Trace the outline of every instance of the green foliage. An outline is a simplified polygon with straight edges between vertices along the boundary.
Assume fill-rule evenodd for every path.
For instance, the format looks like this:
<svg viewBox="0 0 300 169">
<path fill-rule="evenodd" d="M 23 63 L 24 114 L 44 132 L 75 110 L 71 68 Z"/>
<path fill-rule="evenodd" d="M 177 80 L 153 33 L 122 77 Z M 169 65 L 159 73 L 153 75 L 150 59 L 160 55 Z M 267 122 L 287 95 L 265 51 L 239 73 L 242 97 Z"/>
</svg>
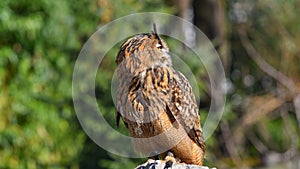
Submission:
<svg viewBox="0 0 300 169">
<path fill-rule="evenodd" d="M 1 1 L 0 25 L 1 31 L 0 50 L 1 62 L 0 73 L 1 83 L 0 112 L 1 116 L 0 127 L 0 151 L 1 161 L 0 168 L 57 168 L 74 167 L 78 166 L 77 160 L 78 154 L 82 149 L 84 138 L 83 132 L 79 130 L 76 118 L 73 111 L 71 90 L 72 64 L 74 60 L 70 54 L 75 49 L 79 48 L 80 43 L 76 38 L 74 28 L 74 23 L 69 21 L 75 20 L 69 8 L 67 3 L 60 2 L 38 1 Z"/>
</svg>

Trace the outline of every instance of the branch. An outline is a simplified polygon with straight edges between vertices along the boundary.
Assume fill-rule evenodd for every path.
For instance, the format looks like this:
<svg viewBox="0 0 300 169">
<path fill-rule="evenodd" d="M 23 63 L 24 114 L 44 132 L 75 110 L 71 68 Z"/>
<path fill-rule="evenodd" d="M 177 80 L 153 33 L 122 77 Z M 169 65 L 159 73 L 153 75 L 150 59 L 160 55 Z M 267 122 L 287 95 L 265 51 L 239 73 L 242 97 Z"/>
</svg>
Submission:
<svg viewBox="0 0 300 169">
<path fill-rule="evenodd" d="M 268 114 L 272 112 L 276 109 L 283 105 L 286 102 L 282 100 L 277 98 L 270 95 L 266 95 L 262 97 L 255 97 L 251 99 L 252 106 L 249 106 L 246 111 L 246 115 L 244 115 L 241 121 L 242 121 L 242 126 L 249 126 L 255 123 L 260 120 Z"/>
<path fill-rule="evenodd" d="M 265 61 L 263 58 L 256 50 L 253 46 L 248 38 L 246 31 L 244 29 L 240 28 L 238 31 L 239 35 L 242 45 L 245 49 L 250 58 L 252 58 L 254 62 L 258 65 L 260 69 L 276 80 L 287 88 L 293 95 L 296 91 L 296 89 L 294 81 L 279 71 L 277 70 Z"/>
<path fill-rule="evenodd" d="M 260 68 L 263 71 L 276 80 L 288 89 L 293 98 L 293 102 L 295 110 L 296 117 L 298 122 L 298 127 L 300 130 L 300 95 L 293 80 L 288 77 L 279 71 L 277 70 L 265 61 L 262 56 L 258 53 L 251 43 L 246 32 L 243 28 L 239 28 L 241 29 L 238 29 L 238 32 L 241 42 L 247 53 Z"/>
<path fill-rule="evenodd" d="M 220 123 L 220 128 L 225 141 L 225 146 L 233 163 L 237 166 L 241 166 L 241 159 L 239 155 L 237 147 L 235 143 L 235 141 L 232 136 L 232 133 L 227 122 L 228 121 L 222 121 L 224 122 Z"/>
</svg>

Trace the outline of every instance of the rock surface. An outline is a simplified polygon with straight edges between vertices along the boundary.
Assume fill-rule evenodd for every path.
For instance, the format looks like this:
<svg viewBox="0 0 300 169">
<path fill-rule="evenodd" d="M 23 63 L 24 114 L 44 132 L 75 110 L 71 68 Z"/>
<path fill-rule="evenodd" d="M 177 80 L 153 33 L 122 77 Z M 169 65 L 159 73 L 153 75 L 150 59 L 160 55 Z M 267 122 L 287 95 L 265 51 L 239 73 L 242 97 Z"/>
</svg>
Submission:
<svg viewBox="0 0 300 169">
<path fill-rule="evenodd" d="M 211 168 L 204 166 L 193 165 L 189 164 L 181 163 L 172 164 L 162 160 L 153 160 L 149 161 L 149 159 L 147 162 L 136 167 L 135 169 L 217 169 L 215 168 Z"/>
</svg>

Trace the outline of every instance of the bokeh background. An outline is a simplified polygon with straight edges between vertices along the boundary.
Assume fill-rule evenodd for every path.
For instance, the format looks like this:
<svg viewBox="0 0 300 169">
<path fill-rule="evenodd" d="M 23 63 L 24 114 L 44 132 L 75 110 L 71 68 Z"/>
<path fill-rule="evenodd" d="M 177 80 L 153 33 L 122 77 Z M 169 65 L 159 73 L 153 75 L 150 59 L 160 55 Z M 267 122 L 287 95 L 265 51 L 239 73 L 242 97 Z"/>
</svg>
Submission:
<svg viewBox="0 0 300 169">
<path fill-rule="evenodd" d="M 102 149 L 89 139 L 80 126 L 73 107 L 72 96 L 72 75 L 75 62 L 80 51 L 86 41 L 99 27 L 120 17 L 139 12 L 161 12 L 176 15 L 192 22 L 203 31 L 212 42 L 221 57 L 227 78 L 226 96 L 227 100 L 223 117 L 216 131 L 207 141 L 208 153 L 204 164 L 211 167 L 228 168 L 300 168 L 299 160 L 300 110 L 300 1 L 296 0 L 281 1 L 277 0 L 228 0 L 224 1 L 212 0 L 161 0 L 79 0 L 50 1 L 42 0 L 0 0 L 0 169 L 103 169 L 133 168 L 146 159 L 130 159 L 111 154 Z M 114 60 L 119 46 L 115 45 L 102 62 L 102 69 L 96 79 L 96 94 L 98 99 L 102 101 L 100 108 L 107 120 L 114 126 L 115 109 L 110 97 L 110 82 L 115 66 Z M 200 106 L 201 118 L 204 123 L 209 108 L 210 98 L 209 80 L 201 65 L 191 67 L 197 79 L 201 99 Z M 126 133 L 125 127 L 121 125 L 120 132 Z M 170 42 L 170 49 L 177 47 Z"/>
</svg>

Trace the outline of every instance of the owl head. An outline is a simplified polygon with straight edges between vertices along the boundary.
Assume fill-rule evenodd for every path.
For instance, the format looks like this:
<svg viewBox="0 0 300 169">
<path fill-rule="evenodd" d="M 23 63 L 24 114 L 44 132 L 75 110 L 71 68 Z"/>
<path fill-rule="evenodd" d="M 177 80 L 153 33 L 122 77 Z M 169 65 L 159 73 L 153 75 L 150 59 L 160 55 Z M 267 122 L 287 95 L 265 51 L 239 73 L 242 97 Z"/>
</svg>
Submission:
<svg viewBox="0 0 300 169">
<path fill-rule="evenodd" d="M 155 30 L 153 33 L 138 34 L 130 38 L 123 43 L 117 55 L 116 62 L 119 68 L 124 69 L 121 70 L 131 74 L 135 74 L 140 72 L 149 68 L 154 68 L 160 66 L 171 66 L 171 59 L 169 53 L 169 49 L 165 41 L 159 37 Z"/>
</svg>

